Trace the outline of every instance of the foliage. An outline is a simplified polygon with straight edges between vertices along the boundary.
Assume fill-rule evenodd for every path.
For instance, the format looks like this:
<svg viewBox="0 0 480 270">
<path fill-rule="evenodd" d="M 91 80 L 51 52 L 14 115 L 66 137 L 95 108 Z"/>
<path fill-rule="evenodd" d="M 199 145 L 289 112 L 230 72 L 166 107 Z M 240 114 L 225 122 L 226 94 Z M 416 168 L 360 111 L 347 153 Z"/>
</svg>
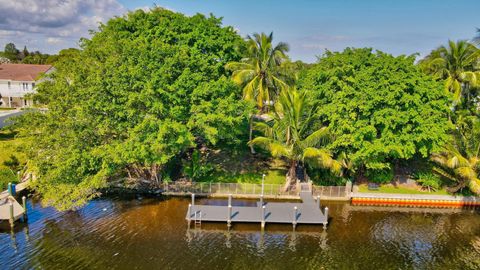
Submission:
<svg viewBox="0 0 480 270">
<path fill-rule="evenodd" d="M 455 182 L 456 186 L 452 188 L 452 192 L 456 192 L 460 189 L 467 187 L 475 194 L 480 194 L 480 180 L 478 176 L 480 172 L 480 119 L 476 116 L 467 115 L 459 118 L 457 125 L 457 129 L 452 133 L 451 141 L 444 146 L 441 151 L 432 154 L 432 160 L 440 165 L 434 169 L 439 174 Z"/>
<path fill-rule="evenodd" d="M 0 188 L 2 191 L 5 190 L 9 182 L 10 183 L 17 183 L 18 181 L 17 177 L 14 172 L 10 169 L 6 168 L 0 168 Z"/>
<path fill-rule="evenodd" d="M 81 50 L 69 52 L 69 57 L 58 58 L 55 72 L 48 75 L 49 79 L 38 86 L 38 94 L 34 97 L 48 106 L 48 111 L 26 113 L 17 124 L 20 129 L 20 135 L 27 138 L 30 169 L 35 169 L 38 178 L 33 187 L 43 196 L 44 201 L 61 209 L 71 209 L 82 205 L 89 199 L 97 195 L 96 190 L 106 186 L 109 180 L 126 174 L 135 179 L 145 179 L 152 185 L 156 185 L 170 174 L 165 168 L 176 168 L 169 165 L 191 148 L 201 145 L 213 145 L 222 143 L 226 140 L 236 142 L 246 123 L 251 107 L 241 99 L 241 90 L 229 79 L 224 67 L 226 63 L 241 60 L 236 48 L 244 42 L 231 27 L 221 27 L 221 20 L 212 16 L 208 17 L 199 14 L 190 17 L 159 8 L 148 11 L 138 10 L 110 20 L 88 39 L 81 39 Z"/>
<path fill-rule="evenodd" d="M 395 186 L 391 184 L 381 185 L 378 188 L 378 190 L 370 190 L 366 184 L 361 184 L 363 185 L 359 185 L 359 192 L 368 193 L 382 193 L 403 194 L 426 194 L 426 191 L 423 191 L 416 188 L 407 187 L 405 186 L 401 186 L 397 185 Z M 433 195 L 451 195 L 444 189 L 440 189 L 438 190 L 429 192 L 428 194 Z"/>
<path fill-rule="evenodd" d="M 11 62 L 15 63 L 32 64 L 50 64 L 54 63 L 57 59 L 59 55 L 51 55 L 42 53 L 38 51 L 29 52 L 26 45 L 23 50 L 18 50 L 14 43 L 8 43 L 5 47 L 4 52 L 0 56 L 7 58 Z"/>
<path fill-rule="evenodd" d="M 341 52 L 328 52 L 299 80 L 299 88 L 309 90 L 311 99 L 319 103 L 316 119 L 316 123 L 327 123 L 335 141 L 329 146 L 335 153 L 343 155 L 345 164 L 353 170 L 360 168 L 379 170 L 390 168 L 390 163 L 396 159 L 411 159 L 417 154 L 426 158 L 432 151 L 438 150 L 448 138 L 447 132 L 451 129 L 448 119 L 448 99 L 445 95 L 441 84 L 421 72 L 415 64 L 413 56 L 394 56 L 380 52 L 373 53 L 371 49 L 354 49 L 348 48 Z"/>
<path fill-rule="evenodd" d="M 7 167 L 13 171 L 16 171 L 14 172 L 21 170 L 21 165 L 19 160 L 16 156 L 12 154 L 7 160 L 3 161 L 3 165 Z"/>
<path fill-rule="evenodd" d="M 365 177 L 371 182 L 378 183 L 382 184 L 391 182 L 394 178 L 394 174 L 393 169 L 389 168 L 383 168 L 379 169 L 367 169 L 365 173 Z"/>
<path fill-rule="evenodd" d="M 418 172 L 414 177 L 419 184 L 420 184 L 425 188 L 427 188 L 430 192 L 430 190 L 434 190 L 435 191 L 440 189 L 442 184 L 442 182 L 439 176 L 431 172 Z"/>
<path fill-rule="evenodd" d="M 226 65 L 226 68 L 233 71 L 232 78 L 237 84 L 242 86 L 244 99 L 256 102 L 258 108 L 261 109 L 267 104 L 276 99 L 276 97 L 285 84 L 279 76 L 279 66 L 287 59 L 286 52 L 290 49 L 286 43 L 281 42 L 274 46 L 272 43 L 273 37 L 273 32 L 268 35 L 255 33 L 253 36 L 248 36 L 245 57 L 239 61 L 231 62 Z"/>
<path fill-rule="evenodd" d="M 185 164 L 183 168 L 184 170 L 184 174 L 190 179 L 194 181 L 196 181 L 200 179 L 208 176 L 212 173 L 214 168 L 203 159 L 199 150 L 195 149 L 191 155 L 190 161 Z"/>
<path fill-rule="evenodd" d="M 453 100 L 455 104 L 461 101 L 462 98 L 466 98 L 469 102 L 472 98 L 471 88 L 479 87 L 480 83 L 480 68 L 479 64 L 480 54 L 480 50 L 473 44 L 467 41 L 462 40 L 457 42 L 449 41 L 448 46 L 443 46 L 433 51 L 424 59 L 419 63 L 424 71 L 435 76 L 436 78 L 445 80 L 445 89 L 453 93 Z"/>
<path fill-rule="evenodd" d="M 273 157 L 279 157 L 286 158 L 290 165 L 288 175 L 292 181 L 298 179 L 297 174 L 297 170 L 300 163 L 307 162 L 313 166 L 324 168 L 329 168 L 335 171 L 340 171 L 339 164 L 333 159 L 330 152 L 325 148 L 320 148 L 329 136 L 328 129 L 324 127 L 318 129 L 313 132 L 309 132 L 310 125 L 313 119 L 312 113 L 313 109 L 312 105 L 308 103 L 305 91 L 300 92 L 293 88 L 292 89 L 286 88 L 279 97 L 279 101 L 275 105 L 275 112 L 269 122 L 256 122 L 256 129 L 262 131 L 265 136 L 257 137 L 248 143 L 268 150 Z"/>
</svg>

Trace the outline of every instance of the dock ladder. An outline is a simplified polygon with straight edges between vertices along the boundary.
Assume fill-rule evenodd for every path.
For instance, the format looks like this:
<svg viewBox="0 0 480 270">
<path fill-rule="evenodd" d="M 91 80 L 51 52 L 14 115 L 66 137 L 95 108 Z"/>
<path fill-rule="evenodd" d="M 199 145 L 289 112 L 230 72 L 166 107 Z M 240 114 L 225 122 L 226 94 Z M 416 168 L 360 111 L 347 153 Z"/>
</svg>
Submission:
<svg viewBox="0 0 480 270">
<path fill-rule="evenodd" d="M 195 225 L 201 225 L 202 219 L 202 215 L 201 211 L 196 211 L 195 214 L 194 219 Z"/>
</svg>

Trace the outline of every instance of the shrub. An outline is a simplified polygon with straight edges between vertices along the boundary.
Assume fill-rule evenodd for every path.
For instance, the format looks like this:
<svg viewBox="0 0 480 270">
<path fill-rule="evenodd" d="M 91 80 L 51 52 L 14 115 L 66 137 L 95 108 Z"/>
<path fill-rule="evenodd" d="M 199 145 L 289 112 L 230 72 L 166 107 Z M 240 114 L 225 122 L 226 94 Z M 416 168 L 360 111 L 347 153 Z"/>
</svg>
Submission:
<svg viewBox="0 0 480 270">
<path fill-rule="evenodd" d="M 16 183 L 18 182 L 15 174 L 12 170 L 5 168 L 0 168 L 0 186 L 1 190 L 5 190 L 6 189 L 9 182 Z"/>
<path fill-rule="evenodd" d="M 380 184 L 389 182 L 393 179 L 394 175 L 393 170 L 389 168 L 384 168 L 386 169 L 368 169 L 365 174 L 369 181 Z"/>
<path fill-rule="evenodd" d="M 423 188 L 427 188 L 430 192 L 431 189 L 435 191 L 441 188 L 442 182 L 439 176 L 431 172 L 422 172 L 417 174 L 413 177 L 417 180 L 417 183 L 421 184 Z"/>
</svg>

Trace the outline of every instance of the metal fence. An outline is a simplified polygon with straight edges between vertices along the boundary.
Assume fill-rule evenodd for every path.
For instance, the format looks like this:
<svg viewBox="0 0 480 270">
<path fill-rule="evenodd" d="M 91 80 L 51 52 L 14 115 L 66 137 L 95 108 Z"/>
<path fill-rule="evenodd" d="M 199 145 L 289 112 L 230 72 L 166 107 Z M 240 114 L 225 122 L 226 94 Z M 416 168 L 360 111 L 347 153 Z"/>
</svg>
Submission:
<svg viewBox="0 0 480 270">
<path fill-rule="evenodd" d="M 202 194 L 209 194 L 226 195 L 230 194 L 245 195 L 258 195 L 262 194 L 262 184 L 244 183 L 224 183 L 202 182 L 197 183 L 193 182 L 179 183 L 174 182 L 170 183 L 164 183 L 164 192 L 172 194 L 185 194 L 189 193 Z M 343 197 L 347 195 L 345 186 L 313 186 L 312 191 L 314 195 L 319 195 L 322 197 Z M 284 191 L 284 185 L 278 184 L 263 184 L 263 194 L 267 196 L 298 196 L 298 191 L 294 190 Z"/>
<path fill-rule="evenodd" d="M 312 186 L 312 192 L 314 196 L 320 195 L 318 196 L 322 197 L 346 197 L 349 195 L 347 191 L 347 187 L 345 186 Z"/>
</svg>

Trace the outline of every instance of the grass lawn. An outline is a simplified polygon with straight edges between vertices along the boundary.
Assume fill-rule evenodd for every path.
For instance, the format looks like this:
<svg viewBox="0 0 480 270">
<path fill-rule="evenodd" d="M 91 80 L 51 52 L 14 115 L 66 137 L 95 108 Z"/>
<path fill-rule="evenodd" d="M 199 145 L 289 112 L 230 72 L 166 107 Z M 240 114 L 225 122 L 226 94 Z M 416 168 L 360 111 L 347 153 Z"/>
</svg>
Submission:
<svg viewBox="0 0 480 270">
<path fill-rule="evenodd" d="M 10 169 L 3 164 L 5 161 L 10 159 L 11 155 L 15 155 L 19 160 L 20 164 L 24 164 L 26 159 L 25 155 L 19 151 L 20 143 L 21 145 L 21 140 L 15 137 L 15 132 L 8 131 L 4 130 L 0 130 L 0 189 L 2 190 L 6 188 L 8 182 L 16 182 L 16 172 L 12 173 Z"/>
<path fill-rule="evenodd" d="M 202 181 L 209 182 L 234 183 L 255 183 L 260 184 L 262 180 L 262 173 L 258 172 L 251 172 L 245 173 L 231 174 L 221 173 L 217 172 L 211 176 L 202 179 Z M 286 171 L 279 169 L 271 169 L 266 171 L 265 184 L 285 184 L 285 177 Z"/>
<path fill-rule="evenodd" d="M 364 184 L 360 185 L 359 186 L 359 192 L 370 193 L 386 193 L 407 194 L 415 194 L 436 195 L 451 195 L 444 189 L 439 190 L 435 191 L 431 191 L 431 192 L 419 190 L 415 188 L 401 186 L 385 185 L 381 185 L 378 190 L 368 190 L 368 186 Z"/>
</svg>

